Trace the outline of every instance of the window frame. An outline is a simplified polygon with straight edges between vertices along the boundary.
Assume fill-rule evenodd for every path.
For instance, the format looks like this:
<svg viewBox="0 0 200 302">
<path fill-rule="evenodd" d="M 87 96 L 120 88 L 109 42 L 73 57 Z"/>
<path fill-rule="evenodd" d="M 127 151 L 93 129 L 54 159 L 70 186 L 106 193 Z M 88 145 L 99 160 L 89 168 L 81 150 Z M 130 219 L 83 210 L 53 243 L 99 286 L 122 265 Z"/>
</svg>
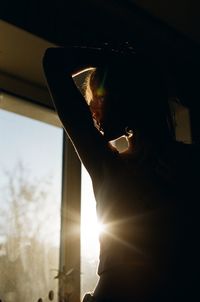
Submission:
<svg viewBox="0 0 200 302">
<path fill-rule="evenodd" d="M 81 164 L 72 144 L 66 134 L 63 131 L 63 163 L 62 192 L 62 200 L 61 231 L 61 235 L 60 258 L 60 266 L 61 272 L 65 266 L 67 272 L 73 270 L 73 279 L 74 283 L 73 285 L 75 294 L 70 297 L 70 302 L 75 302 L 80 301 L 80 288 L 81 278 L 80 274 L 81 260 L 80 243 L 81 245 L 80 230 L 81 199 Z"/>
</svg>

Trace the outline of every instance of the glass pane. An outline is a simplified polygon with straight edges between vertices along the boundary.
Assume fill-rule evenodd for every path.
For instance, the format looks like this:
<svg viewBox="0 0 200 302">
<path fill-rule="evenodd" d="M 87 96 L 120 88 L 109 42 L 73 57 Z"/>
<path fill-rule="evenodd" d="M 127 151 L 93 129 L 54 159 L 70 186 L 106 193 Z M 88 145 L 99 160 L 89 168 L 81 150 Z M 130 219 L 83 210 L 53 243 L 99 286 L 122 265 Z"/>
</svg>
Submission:
<svg viewBox="0 0 200 302">
<path fill-rule="evenodd" d="M 96 211 L 96 205 L 93 192 L 92 185 L 89 175 L 86 170 L 82 164 L 81 193 L 81 299 L 86 292 L 92 292 L 98 280 L 97 270 L 99 255 L 99 244 L 98 237 L 99 227 L 97 222 Z"/>
<path fill-rule="evenodd" d="M 0 300 L 8 302 L 16 301 L 20 302 L 31 301 L 37 301 L 40 297 L 47 302 L 49 293 L 53 289 L 57 302 L 58 282 L 57 276 L 59 265 L 60 226 L 61 190 L 62 146 L 62 129 L 45 123 L 41 122 L 13 113 L 4 110 L 0 110 L 0 137 L 1 141 L 0 156 Z"/>
</svg>

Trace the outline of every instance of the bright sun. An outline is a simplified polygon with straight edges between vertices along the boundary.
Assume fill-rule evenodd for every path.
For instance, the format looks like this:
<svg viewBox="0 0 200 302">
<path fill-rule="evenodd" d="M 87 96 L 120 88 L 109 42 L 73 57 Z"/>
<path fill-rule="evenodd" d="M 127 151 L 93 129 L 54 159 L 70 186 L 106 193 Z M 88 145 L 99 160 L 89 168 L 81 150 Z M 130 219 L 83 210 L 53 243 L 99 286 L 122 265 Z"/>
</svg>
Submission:
<svg viewBox="0 0 200 302">
<path fill-rule="evenodd" d="M 98 238 L 99 234 L 103 229 L 103 226 L 98 223 L 96 215 L 96 205 L 93 192 L 92 185 L 90 178 L 85 168 L 82 165 L 82 177 L 81 204 L 81 247 L 82 257 L 93 259 L 93 260 L 98 259 L 99 249 L 99 242 Z"/>
</svg>

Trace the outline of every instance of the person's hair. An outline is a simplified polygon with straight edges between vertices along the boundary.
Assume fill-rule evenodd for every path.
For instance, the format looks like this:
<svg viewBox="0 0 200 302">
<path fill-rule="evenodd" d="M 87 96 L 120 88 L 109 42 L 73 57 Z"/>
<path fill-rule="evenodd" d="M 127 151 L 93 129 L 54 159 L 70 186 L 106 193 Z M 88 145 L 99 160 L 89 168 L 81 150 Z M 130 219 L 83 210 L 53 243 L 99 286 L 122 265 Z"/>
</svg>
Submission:
<svg viewBox="0 0 200 302">
<path fill-rule="evenodd" d="M 142 123 L 142 126 L 153 129 L 163 123 L 168 123 L 168 129 L 174 137 L 171 121 L 170 111 L 168 101 L 168 94 L 165 82 L 161 72 L 157 64 L 146 57 L 137 55 L 133 55 L 131 57 L 116 61 L 116 60 L 111 61 L 104 65 L 93 69 L 87 77 L 84 84 L 85 88 L 85 98 L 89 105 L 92 100 L 94 92 L 98 94 L 104 93 L 104 90 L 109 92 L 109 101 L 115 110 L 119 110 L 121 112 L 121 116 L 125 113 L 127 121 L 127 125 L 129 128 L 134 127 L 135 123 L 133 119 L 133 113 L 138 112 L 138 118 L 137 123 Z"/>
<path fill-rule="evenodd" d="M 86 77 L 83 83 L 82 87 L 84 96 L 86 101 L 89 106 L 93 98 L 93 94 L 92 89 L 91 79 L 94 75 L 96 72 L 96 68 L 91 69 L 89 72 L 88 72 Z"/>
</svg>

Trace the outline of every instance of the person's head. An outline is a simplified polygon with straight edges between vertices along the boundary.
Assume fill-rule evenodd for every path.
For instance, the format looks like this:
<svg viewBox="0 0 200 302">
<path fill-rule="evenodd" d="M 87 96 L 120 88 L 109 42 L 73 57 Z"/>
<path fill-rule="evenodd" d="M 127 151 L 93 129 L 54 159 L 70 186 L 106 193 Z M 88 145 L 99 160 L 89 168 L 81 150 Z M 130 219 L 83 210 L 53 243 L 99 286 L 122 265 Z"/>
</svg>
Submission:
<svg viewBox="0 0 200 302">
<path fill-rule="evenodd" d="M 157 132 L 161 131 L 161 127 L 167 124 L 167 119 L 169 116 L 166 88 L 157 67 L 145 58 L 141 56 L 134 55 L 130 58 L 111 61 L 104 65 L 93 70 L 87 79 L 85 95 L 94 119 L 99 127 L 103 132 L 105 137 L 110 141 L 126 134 L 126 128 L 131 129 L 133 131 L 147 132 L 147 135 L 152 135 L 152 131 Z"/>
</svg>

